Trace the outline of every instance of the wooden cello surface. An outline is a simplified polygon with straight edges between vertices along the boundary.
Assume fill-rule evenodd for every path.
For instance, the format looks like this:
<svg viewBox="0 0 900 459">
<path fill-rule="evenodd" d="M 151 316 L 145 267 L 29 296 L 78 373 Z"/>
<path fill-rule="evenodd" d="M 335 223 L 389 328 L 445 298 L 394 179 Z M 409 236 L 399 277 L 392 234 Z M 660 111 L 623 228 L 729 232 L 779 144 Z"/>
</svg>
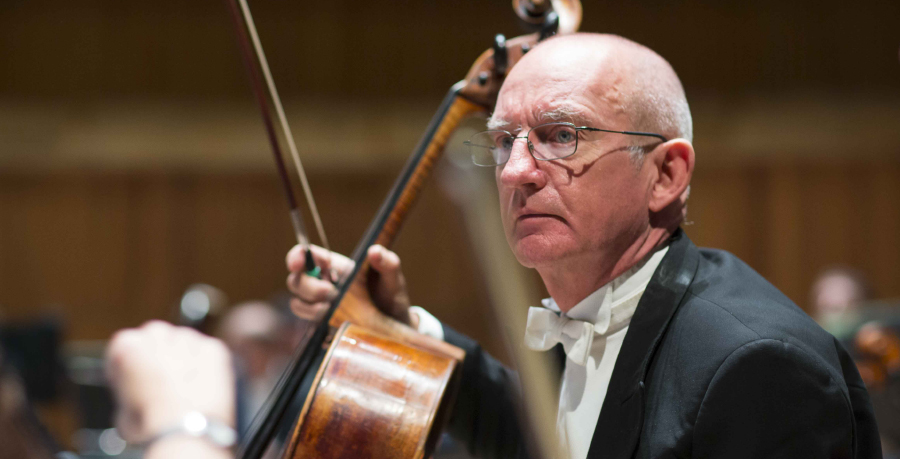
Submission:
<svg viewBox="0 0 900 459">
<path fill-rule="evenodd" d="M 314 383 L 315 393 L 309 398 L 293 435 L 287 458 L 424 458 L 434 450 L 440 435 L 439 427 L 445 423 L 453 398 L 448 392 L 458 377 L 457 360 L 412 347 L 347 322 L 338 331 Z"/>
</svg>

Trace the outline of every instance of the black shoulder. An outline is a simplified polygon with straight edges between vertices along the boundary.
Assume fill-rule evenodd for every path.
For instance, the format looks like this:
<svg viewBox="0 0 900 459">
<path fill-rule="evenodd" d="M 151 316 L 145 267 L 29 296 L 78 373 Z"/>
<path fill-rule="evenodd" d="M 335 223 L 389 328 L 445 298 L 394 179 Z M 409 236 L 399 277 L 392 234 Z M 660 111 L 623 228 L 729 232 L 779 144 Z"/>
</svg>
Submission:
<svg viewBox="0 0 900 459">
<path fill-rule="evenodd" d="M 712 326 L 711 321 L 715 321 L 748 340 L 753 338 L 777 340 L 787 342 L 821 358 L 839 375 L 841 367 L 840 360 L 833 337 L 812 320 L 805 312 L 770 283 L 740 259 L 725 251 L 701 248 L 701 259 L 698 269 L 679 314 L 704 314 L 712 316 L 707 320 L 691 321 L 682 325 Z M 741 345 L 741 342 L 732 340 L 732 345 Z M 697 308 L 703 311 L 690 311 Z"/>
<path fill-rule="evenodd" d="M 694 453 L 701 457 L 856 457 L 853 410 L 843 380 L 818 356 L 790 343 L 780 340 L 762 338 L 748 343 L 734 350 L 717 369 L 703 398 L 696 420 L 693 445 Z"/>
</svg>

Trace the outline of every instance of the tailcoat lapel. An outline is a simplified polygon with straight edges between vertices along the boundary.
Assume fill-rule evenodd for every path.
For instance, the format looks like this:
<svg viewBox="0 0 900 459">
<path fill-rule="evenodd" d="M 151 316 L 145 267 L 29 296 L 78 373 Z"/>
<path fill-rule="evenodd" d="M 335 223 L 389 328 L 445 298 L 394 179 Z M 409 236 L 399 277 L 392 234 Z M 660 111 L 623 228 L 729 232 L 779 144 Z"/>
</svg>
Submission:
<svg viewBox="0 0 900 459">
<path fill-rule="evenodd" d="M 672 237 L 669 250 L 651 279 L 634 313 L 615 364 L 606 395 L 588 454 L 588 458 L 630 458 L 634 454 L 643 424 L 645 381 L 650 363 L 672 317 L 680 304 L 695 274 L 699 261 L 699 251 L 680 229 Z"/>
</svg>

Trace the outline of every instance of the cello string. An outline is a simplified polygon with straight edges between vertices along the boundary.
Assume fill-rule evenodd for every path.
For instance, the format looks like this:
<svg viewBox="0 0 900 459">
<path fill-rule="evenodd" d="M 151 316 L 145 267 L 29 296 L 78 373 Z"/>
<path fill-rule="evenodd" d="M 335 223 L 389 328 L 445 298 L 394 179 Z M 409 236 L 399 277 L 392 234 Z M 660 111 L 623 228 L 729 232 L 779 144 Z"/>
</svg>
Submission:
<svg viewBox="0 0 900 459">
<path fill-rule="evenodd" d="M 295 141 L 286 118 L 284 110 L 268 64 L 267 59 L 261 44 L 253 18 L 246 0 L 238 0 L 246 26 L 248 31 L 271 98 L 290 152 L 298 173 L 307 203 L 314 221 L 318 235 L 324 248 L 330 253 L 330 246 L 316 205 L 308 181 L 306 173 L 299 156 Z M 296 218 L 292 213 L 292 218 Z M 304 247 L 308 249 L 308 245 Z"/>
</svg>

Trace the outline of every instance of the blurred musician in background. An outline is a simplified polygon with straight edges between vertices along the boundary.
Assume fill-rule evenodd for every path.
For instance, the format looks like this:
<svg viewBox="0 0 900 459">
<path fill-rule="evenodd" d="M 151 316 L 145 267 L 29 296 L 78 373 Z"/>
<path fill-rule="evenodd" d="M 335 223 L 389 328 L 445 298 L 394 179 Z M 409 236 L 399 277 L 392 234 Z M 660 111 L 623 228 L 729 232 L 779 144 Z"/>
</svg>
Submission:
<svg viewBox="0 0 900 459">
<path fill-rule="evenodd" d="M 816 321 L 825 329 L 840 339 L 844 337 L 852 327 L 857 327 L 856 318 L 862 305 L 871 300 L 874 296 L 869 282 L 861 271 L 847 266 L 833 266 L 822 271 L 816 276 L 810 291 L 811 313 Z"/>
<path fill-rule="evenodd" d="M 289 317 L 277 310 L 270 303 L 259 301 L 251 301 L 235 305 L 223 315 L 217 334 L 234 354 L 238 377 L 237 411 L 238 431 L 242 434 L 246 432 L 253 418 L 271 392 L 289 361 L 296 340 L 293 337 L 297 319 Z"/>
</svg>

